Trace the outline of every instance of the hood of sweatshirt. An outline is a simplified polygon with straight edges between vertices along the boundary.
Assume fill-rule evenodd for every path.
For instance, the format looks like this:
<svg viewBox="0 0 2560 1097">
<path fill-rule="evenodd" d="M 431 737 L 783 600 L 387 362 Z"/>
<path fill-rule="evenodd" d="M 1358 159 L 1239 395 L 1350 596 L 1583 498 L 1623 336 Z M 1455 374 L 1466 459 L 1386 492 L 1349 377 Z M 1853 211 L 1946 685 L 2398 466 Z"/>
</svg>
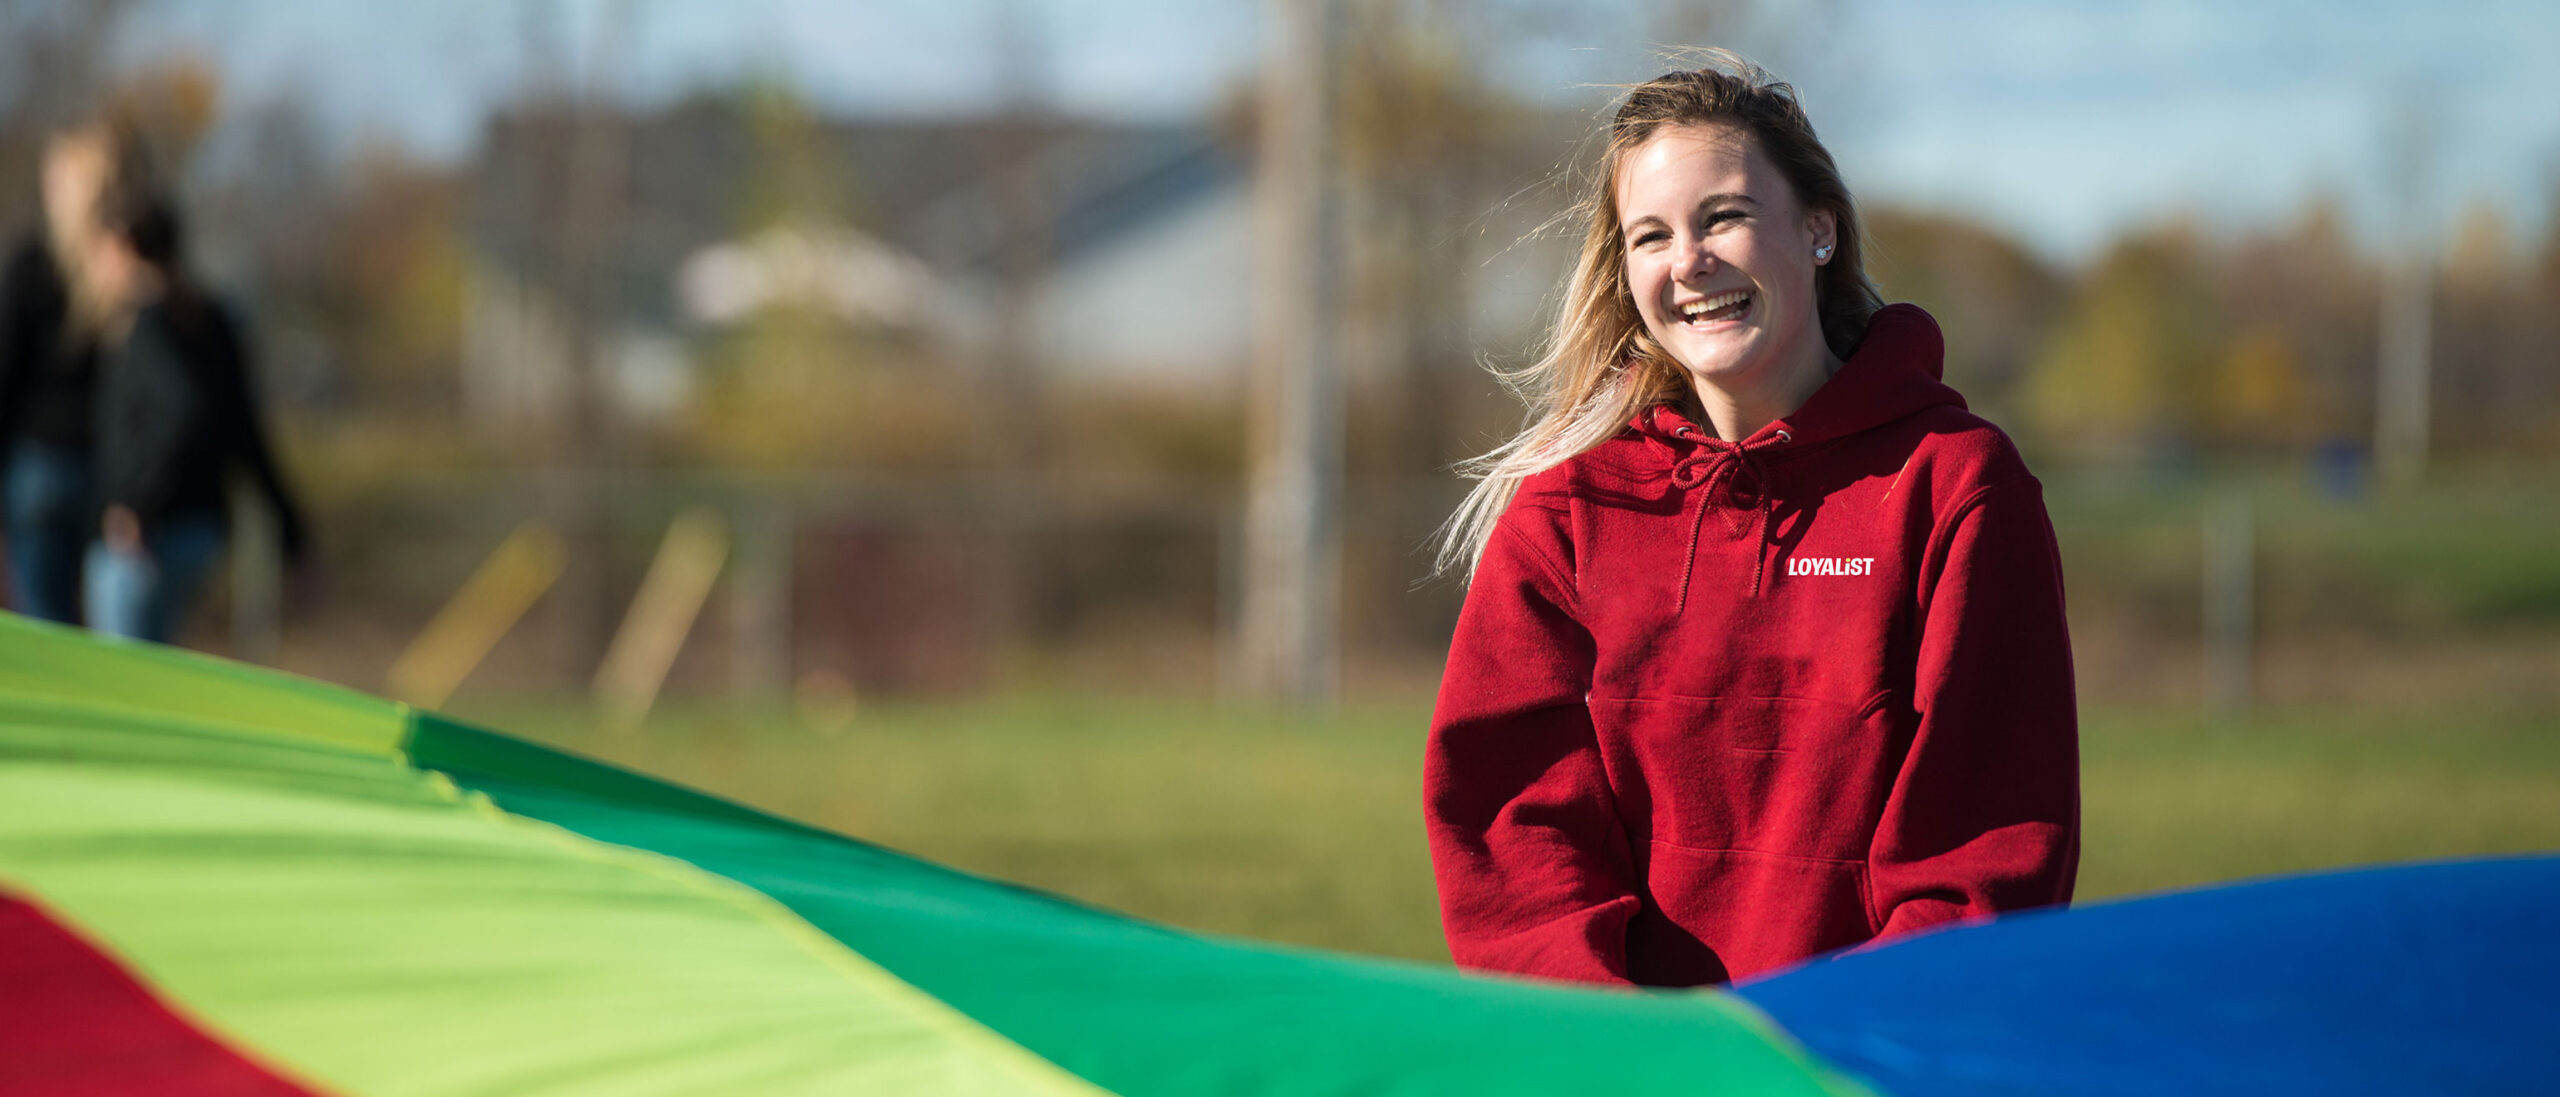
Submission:
<svg viewBox="0 0 2560 1097">
<path fill-rule="evenodd" d="M 1961 395 L 1943 383 L 1944 340 L 1935 319 L 1916 305 L 1903 303 L 1884 306 L 1873 315 L 1866 334 L 1837 371 L 1799 409 L 1768 424 L 1737 444 L 1725 442 L 1672 407 L 1659 405 L 1638 416 L 1632 426 L 1677 451 L 1697 446 L 1750 451 L 1773 458 L 1827 441 L 1882 426 L 1933 406 L 1967 407 Z"/>
<path fill-rule="evenodd" d="M 1643 437 L 1652 460 L 1668 467 L 1667 488 L 1697 496 L 1689 540 L 1694 568 L 1697 538 L 1710 510 L 1725 512 L 1730 535 L 1767 538 L 1774 490 L 1768 466 L 1819 453 L 1831 443 L 1942 405 L 1965 409 L 1963 397 L 1943 383 L 1944 341 L 1937 323 L 1915 304 L 1889 304 L 1875 313 L 1863 338 L 1838 370 L 1797 410 L 1769 423 L 1739 442 L 1726 442 L 1672 406 L 1657 406 L 1639 414 L 1631 425 Z M 1683 576 L 1678 605 L 1685 607 L 1689 580 Z M 1750 590 L 1757 594 L 1763 579 L 1755 567 Z M 1643 480 L 1650 470 L 1630 470 Z"/>
</svg>

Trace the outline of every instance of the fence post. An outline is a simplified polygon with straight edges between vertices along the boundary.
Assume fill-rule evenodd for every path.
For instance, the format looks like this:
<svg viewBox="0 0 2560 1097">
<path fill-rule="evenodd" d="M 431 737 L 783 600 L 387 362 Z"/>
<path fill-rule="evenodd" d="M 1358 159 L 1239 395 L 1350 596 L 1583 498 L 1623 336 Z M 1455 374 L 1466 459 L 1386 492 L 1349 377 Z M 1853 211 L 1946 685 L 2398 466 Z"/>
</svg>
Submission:
<svg viewBox="0 0 2560 1097">
<path fill-rule="evenodd" d="M 2255 520 L 2252 503 L 2246 492 L 2234 491 L 2210 502 L 2205 515 L 2202 619 L 2204 636 L 2204 698 L 2208 716 L 2233 719 L 2246 714 L 2251 701 L 2253 668 Z"/>
</svg>

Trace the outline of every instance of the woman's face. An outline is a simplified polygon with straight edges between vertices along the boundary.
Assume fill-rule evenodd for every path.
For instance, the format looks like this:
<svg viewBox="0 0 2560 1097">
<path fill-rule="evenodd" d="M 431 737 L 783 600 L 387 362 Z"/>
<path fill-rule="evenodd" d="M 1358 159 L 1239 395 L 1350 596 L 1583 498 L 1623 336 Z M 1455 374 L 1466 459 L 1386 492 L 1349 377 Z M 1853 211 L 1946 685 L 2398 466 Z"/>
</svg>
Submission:
<svg viewBox="0 0 2560 1097">
<path fill-rule="evenodd" d="M 84 135 L 75 134 L 55 137 L 45 149 L 41 171 L 41 194 L 43 211 L 55 241 L 70 246 L 81 246 L 93 230 L 98 200 L 105 186 L 110 166 L 108 152 L 100 140 Z"/>
<path fill-rule="evenodd" d="M 1734 391 L 1769 382 L 1773 365 L 1821 362 L 1823 351 L 1815 295 L 1816 250 L 1833 244 L 1834 218 L 1826 211 L 1807 214 L 1791 187 L 1746 131 L 1723 125 L 1667 126 L 1623 158 L 1613 184 L 1628 284 L 1647 330 L 1696 382 Z"/>
</svg>

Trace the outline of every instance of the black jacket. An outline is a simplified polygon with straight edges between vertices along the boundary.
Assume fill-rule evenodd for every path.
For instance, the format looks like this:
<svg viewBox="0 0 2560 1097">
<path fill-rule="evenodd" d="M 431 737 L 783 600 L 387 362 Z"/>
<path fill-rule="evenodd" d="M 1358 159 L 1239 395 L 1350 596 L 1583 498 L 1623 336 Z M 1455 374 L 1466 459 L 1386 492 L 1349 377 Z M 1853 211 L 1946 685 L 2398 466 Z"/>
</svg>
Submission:
<svg viewBox="0 0 2560 1097">
<path fill-rule="evenodd" d="M 41 236 L 28 236 L 14 245 L 0 273 L 0 463 L 20 438 L 29 438 L 75 454 L 86 454 L 91 447 L 94 418 L 95 355 L 88 345 L 66 346 L 69 299 L 61 271 Z"/>
<path fill-rule="evenodd" d="M 305 540 L 302 519 L 276 467 L 248 386 L 245 349 L 230 312 L 208 298 L 186 296 L 139 309 L 122 341 L 102 356 L 96 410 L 96 462 L 100 503 L 131 507 L 146 532 L 176 514 L 225 518 L 228 474 L 237 466 L 247 472 L 276 515 L 286 555 L 299 557 Z"/>
</svg>

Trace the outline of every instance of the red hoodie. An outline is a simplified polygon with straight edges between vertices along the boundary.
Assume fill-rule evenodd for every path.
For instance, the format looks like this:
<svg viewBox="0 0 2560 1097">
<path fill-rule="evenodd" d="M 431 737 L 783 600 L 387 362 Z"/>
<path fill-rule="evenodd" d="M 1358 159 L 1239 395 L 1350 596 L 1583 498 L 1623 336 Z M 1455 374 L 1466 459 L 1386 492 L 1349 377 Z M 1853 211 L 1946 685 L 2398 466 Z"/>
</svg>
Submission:
<svg viewBox="0 0 2560 1097">
<path fill-rule="evenodd" d="M 1734 445 L 1660 407 L 1609 442 L 1525 481 L 1486 545 L 1455 632 L 1425 760 L 1429 834 L 1452 956 L 1464 967 L 1591 981 L 1690 986 L 1753 974 L 1840 947 L 1964 917 L 2069 900 L 2079 848 L 2076 713 L 2059 562 L 2040 488 L 2007 438 L 1939 380 L 1944 345 L 1934 322 L 1916 306 L 1879 310 L 1859 348 L 1803 407 Z"/>
</svg>

